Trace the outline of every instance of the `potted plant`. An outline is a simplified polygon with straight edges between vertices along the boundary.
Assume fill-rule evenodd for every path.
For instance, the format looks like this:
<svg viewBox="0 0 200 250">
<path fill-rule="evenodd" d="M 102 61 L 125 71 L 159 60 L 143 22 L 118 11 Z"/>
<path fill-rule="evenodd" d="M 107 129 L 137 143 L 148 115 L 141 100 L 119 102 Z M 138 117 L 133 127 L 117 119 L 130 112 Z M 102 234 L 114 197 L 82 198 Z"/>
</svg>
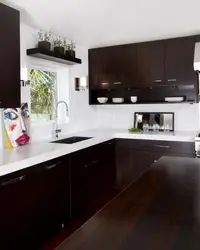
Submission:
<svg viewBox="0 0 200 250">
<path fill-rule="evenodd" d="M 54 52 L 61 54 L 64 54 L 64 43 L 62 38 L 61 37 L 57 37 L 55 36 L 53 40 L 54 48 Z"/>
<path fill-rule="evenodd" d="M 38 37 L 39 39 L 38 43 L 38 47 L 41 48 L 48 50 L 51 50 L 51 44 L 52 34 L 50 29 L 49 32 L 46 32 L 42 30 L 41 29 L 38 33 Z"/>
<path fill-rule="evenodd" d="M 65 45 L 66 51 L 66 55 L 69 56 L 76 58 L 75 57 L 75 49 L 76 47 L 74 42 L 72 41 L 71 40 L 68 44 L 67 41 L 65 41 L 66 43 L 66 47 Z"/>
</svg>

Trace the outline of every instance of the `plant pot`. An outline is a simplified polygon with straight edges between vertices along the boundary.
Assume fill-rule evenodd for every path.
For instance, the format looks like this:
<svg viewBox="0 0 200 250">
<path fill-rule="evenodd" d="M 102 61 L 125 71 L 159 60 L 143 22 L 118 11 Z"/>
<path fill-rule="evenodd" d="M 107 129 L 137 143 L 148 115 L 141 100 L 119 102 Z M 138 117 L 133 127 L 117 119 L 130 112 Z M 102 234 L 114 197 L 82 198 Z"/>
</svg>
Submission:
<svg viewBox="0 0 200 250">
<path fill-rule="evenodd" d="M 39 41 L 38 44 L 38 48 L 40 48 L 45 49 L 50 51 L 51 49 L 51 43 L 47 41 Z"/>
<path fill-rule="evenodd" d="M 70 50 L 70 54 L 72 58 L 73 56 L 75 59 L 75 51 L 74 50 Z"/>
<path fill-rule="evenodd" d="M 58 53 L 59 54 L 64 54 L 64 47 L 54 47 L 54 52 Z"/>
<path fill-rule="evenodd" d="M 67 55 L 65 56 L 69 56 L 75 58 L 75 51 L 73 50 L 66 50 L 65 54 Z"/>
</svg>

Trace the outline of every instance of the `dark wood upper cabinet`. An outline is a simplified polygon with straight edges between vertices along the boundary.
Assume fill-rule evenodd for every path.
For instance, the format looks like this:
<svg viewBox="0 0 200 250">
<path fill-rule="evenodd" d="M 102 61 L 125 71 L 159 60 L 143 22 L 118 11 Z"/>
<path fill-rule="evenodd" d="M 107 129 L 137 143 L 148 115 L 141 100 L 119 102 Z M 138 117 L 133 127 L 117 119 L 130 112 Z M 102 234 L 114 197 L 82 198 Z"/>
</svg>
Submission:
<svg viewBox="0 0 200 250">
<path fill-rule="evenodd" d="M 0 31 L 1 35 L 0 44 L 0 71 L 1 75 L 0 94 L 0 107 L 5 108 L 9 107 L 11 108 L 20 107 L 20 15 L 18 11 L 0 3 Z"/>
<path fill-rule="evenodd" d="M 165 51 L 165 43 L 162 41 L 159 41 L 155 42 L 151 42 L 141 43 L 137 44 L 137 69 L 138 79 L 136 87 L 137 86 L 151 86 L 160 84 L 164 83 L 165 75 L 164 69 Z"/>
<path fill-rule="evenodd" d="M 125 88 L 130 86 L 134 82 L 136 82 L 136 47 L 133 43 L 129 45 L 124 45 L 116 46 L 101 48 L 93 49 L 89 50 L 89 81 L 91 89 L 102 89 L 121 88 Z"/>
<path fill-rule="evenodd" d="M 166 54 L 165 67 L 165 74 L 166 82 L 167 84 L 180 85 L 187 85 L 196 84 L 197 82 L 197 76 L 194 70 L 194 69 L 193 65 L 194 61 L 195 37 L 183 37 L 185 38 L 170 39 L 165 42 L 166 46 L 165 47 Z"/>
</svg>

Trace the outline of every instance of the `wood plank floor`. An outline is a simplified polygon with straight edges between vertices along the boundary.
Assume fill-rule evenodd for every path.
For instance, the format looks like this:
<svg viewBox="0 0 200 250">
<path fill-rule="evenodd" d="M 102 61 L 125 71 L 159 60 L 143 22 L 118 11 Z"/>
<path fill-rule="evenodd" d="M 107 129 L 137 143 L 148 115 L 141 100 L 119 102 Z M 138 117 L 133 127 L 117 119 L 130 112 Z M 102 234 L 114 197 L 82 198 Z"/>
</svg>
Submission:
<svg viewBox="0 0 200 250">
<path fill-rule="evenodd" d="M 135 182 L 119 195 L 96 215 L 95 215 L 78 230 L 59 246 L 56 250 L 195 250 L 200 249 L 200 160 L 196 159 L 188 158 L 163 157 Z"/>
</svg>

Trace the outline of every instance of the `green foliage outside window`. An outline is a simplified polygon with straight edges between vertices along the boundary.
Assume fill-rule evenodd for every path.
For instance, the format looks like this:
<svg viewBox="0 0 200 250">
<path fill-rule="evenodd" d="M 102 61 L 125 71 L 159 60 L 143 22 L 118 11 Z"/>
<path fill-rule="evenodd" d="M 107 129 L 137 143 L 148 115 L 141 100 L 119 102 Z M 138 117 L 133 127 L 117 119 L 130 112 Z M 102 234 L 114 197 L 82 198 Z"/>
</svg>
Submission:
<svg viewBox="0 0 200 250">
<path fill-rule="evenodd" d="M 31 90 L 31 120 L 36 121 L 44 121 L 53 120 L 55 115 L 55 105 L 57 100 L 56 95 L 56 83 L 57 75 L 55 72 L 51 72 L 37 69 L 30 69 L 29 71 L 29 75 Z"/>
</svg>

